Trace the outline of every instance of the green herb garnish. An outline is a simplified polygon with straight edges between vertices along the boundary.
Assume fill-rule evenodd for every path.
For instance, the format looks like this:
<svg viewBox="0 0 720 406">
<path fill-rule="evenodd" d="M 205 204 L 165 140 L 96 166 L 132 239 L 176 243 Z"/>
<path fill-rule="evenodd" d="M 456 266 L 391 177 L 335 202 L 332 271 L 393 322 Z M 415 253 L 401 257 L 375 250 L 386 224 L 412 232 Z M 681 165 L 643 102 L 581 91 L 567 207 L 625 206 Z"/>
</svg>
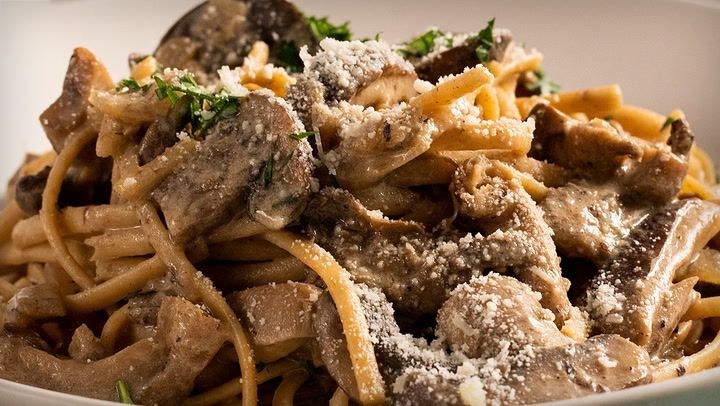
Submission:
<svg viewBox="0 0 720 406">
<path fill-rule="evenodd" d="M 274 173 L 274 160 L 273 155 L 272 151 L 268 160 L 266 163 L 262 173 L 263 179 L 263 183 L 266 188 L 272 183 Z"/>
<path fill-rule="evenodd" d="M 302 72 L 304 67 L 303 62 L 299 56 L 299 51 L 295 42 L 281 41 L 278 45 L 275 62 L 278 66 L 283 68 L 292 73 Z"/>
<path fill-rule="evenodd" d="M 376 41 L 380 41 L 381 37 L 381 32 L 377 32 L 374 37 L 366 37 L 359 40 L 362 42 L 367 42 L 372 40 Z"/>
<path fill-rule="evenodd" d="M 475 52 L 480 62 L 484 64 L 488 62 L 490 58 L 490 51 L 494 43 L 493 32 L 495 22 L 495 18 L 488 21 L 487 26 L 479 32 L 476 38 L 479 42 L 479 45 L 476 47 Z"/>
<path fill-rule="evenodd" d="M 149 89 L 150 85 L 146 85 L 142 86 L 133 78 L 127 78 L 129 79 L 124 79 L 120 81 L 116 87 L 116 92 L 120 92 L 127 88 L 129 92 L 136 92 L 141 91 L 145 92 Z"/>
<path fill-rule="evenodd" d="M 445 33 L 436 29 L 432 29 L 404 44 L 404 47 L 397 51 L 405 58 L 415 57 L 417 58 L 422 57 L 432 52 L 435 46 L 435 41 L 437 38 L 445 36 Z M 449 44 L 450 47 L 453 44 Z"/>
<path fill-rule="evenodd" d="M 307 17 L 307 21 L 315 38 L 319 41 L 325 38 L 332 38 L 341 41 L 350 41 L 352 38 L 352 34 L 349 29 L 349 22 L 346 22 L 340 25 L 335 25 L 329 22 L 327 17 L 318 18 L 313 16 Z"/>
<path fill-rule="evenodd" d="M 122 380 L 118 380 L 116 383 L 116 388 L 118 396 L 119 402 L 126 404 L 135 404 L 130 394 L 129 388 L 126 383 Z"/>
<path fill-rule="evenodd" d="M 318 134 L 314 131 L 304 131 L 302 132 L 295 133 L 288 135 L 291 139 L 299 141 L 309 137 L 313 136 Z"/>
<path fill-rule="evenodd" d="M 663 124 L 660 129 L 660 132 L 664 131 L 667 128 L 672 125 L 672 123 L 676 121 L 676 119 L 672 117 L 668 116 Z"/>
<path fill-rule="evenodd" d="M 553 94 L 559 92 L 561 88 L 560 85 L 550 80 L 546 76 L 546 74 L 542 68 L 540 68 L 533 72 L 536 80 L 532 82 L 525 82 L 524 87 L 531 93 L 537 95 L 542 95 Z"/>
<path fill-rule="evenodd" d="M 156 93 L 157 97 L 161 100 L 168 98 L 173 105 L 177 102 L 179 98 L 175 92 L 173 86 L 164 81 L 159 77 L 155 75 L 153 78 L 155 81 L 157 86 Z"/>
<path fill-rule="evenodd" d="M 198 85 L 191 74 L 187 74 L 178 78 L 176 83 L 170 83 L 166 82 L 156 75 L 152 77 L 157 85 L 156 94 L 161 101 L 167 97 L 172 104 L 176 104 L 179 99 L 178 93 L 182 93 L 191 98 L 190 104 L 191 120 L 193 127 L 193 134 L 197 139 L 207 129 L 223 118 L 228 117 L 237 112 L 238 107 L 237 102 L 239 97 L 231 96 L 223 92 L 217 93 L 209 93 Z"/>
</svg>

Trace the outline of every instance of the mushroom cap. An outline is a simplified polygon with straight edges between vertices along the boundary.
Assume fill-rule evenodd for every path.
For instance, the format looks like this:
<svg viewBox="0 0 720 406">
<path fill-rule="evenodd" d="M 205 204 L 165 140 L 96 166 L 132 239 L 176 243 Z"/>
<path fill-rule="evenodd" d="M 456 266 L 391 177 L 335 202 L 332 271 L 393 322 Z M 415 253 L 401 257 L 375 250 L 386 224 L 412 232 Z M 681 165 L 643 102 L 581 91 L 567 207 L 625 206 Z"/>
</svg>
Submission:
<svg viewBox="0 0 720 406">
<path fill-rule="evenodd" d="M 437 319 L 438 325 L 436 333 L 455 351 L 459 351 L 472 358 L 492 358 L 504 351 L 512 354 L 529 345 L 537 348 L 559 346 L 573 342 L 561 333 L 553 322 L 555 316 L 548 310 L 543 308 L 539 301 L 541 295 L 531 290 L 529 286 L 511 277 L 492 273 L 486 276 L 477 277 L 455 289 L 439 311 Z"/>
</svg>

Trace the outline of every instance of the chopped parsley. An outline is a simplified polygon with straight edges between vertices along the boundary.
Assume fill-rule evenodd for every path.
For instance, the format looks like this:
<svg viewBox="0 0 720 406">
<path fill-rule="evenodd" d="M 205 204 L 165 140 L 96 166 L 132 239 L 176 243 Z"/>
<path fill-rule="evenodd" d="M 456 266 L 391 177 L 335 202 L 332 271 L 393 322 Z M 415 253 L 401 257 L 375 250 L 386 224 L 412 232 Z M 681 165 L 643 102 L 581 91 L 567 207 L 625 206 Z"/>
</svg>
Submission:
<svg viewBox="0 0 720 406">
<path fill-rule="evenodd" d="M 287 71 L 293 73 L 302 72 L 304 67 L 303 61 L 299 56 L 299 51 L 295 42 L 289 41 L 283 41 L 278 44 L 275 62 L 278 66 L 283 68 Z"/>
<path fill-rule="evenodd" d="M 542 95 L 553 94 L 559 92 L 561 88 L 560 85 L 550 80 L 546 76 L 546 74 L 541 67 L 532 73 L 535 77 L 535 81 L 527 81 L 523 82 L 525 89 L 532 94 L 537 95 Z"/>
<path fill-rule="evenodd" d="M 675 118 L 668 116 L 663 124 L 660 129 L 660 132 L 664 131 L 664 130 L 672 125 L 676 120 Z"/>
<path fill-rule="evenodd" d="M 479 42 L 479 45 L 476 47 L 475 52 L 478 58 L 481 63 L 485 64 L 489 61 L 490 57 L 490 51 L 494 43 L 493 32 L 495 22 L 495 18 L 488 21 L 487 26 L 479 32 L 476 38 Z"/>
<path fill-rule="evenodd" d="M 314 36 L 319 41 L 325 38 L 332 38 L 341 41 L 348 41 L 352 40 L 352 34 L 349 29 L 349 22 L 346 22 L 340 25 L 335 25 L 329 22 L 327 17 L 318 18 L 313 16 L 307 17 L 307 21 Z"/>
<path fill-rule="evenodd" d="M 116 87 L 116 92 L 121 92 L 127 88 L 129 92 L 136 92 L 141 91 L 145 92 L 149 89 L 150 85 L 146 85 L 142 86 L 133 78 L 127 78 L 129 79 L 124 79 L 120 81 Z"/>
<path fill-rule="evenodd" d="M 303 131 L 305 132 L 301 132 L 290 134 L 289 136 L 291 139 L 299 141 L 309 137 L 313 136 L 318 134 L 314 131 Z"/>
<path fill-rule="evenodd" d="M 166 98 L 173 104 L 177 103 L 180 98 L 177 93 L 182 93 L 190 98 L 190 112 L 194 138 L 199 138 L 204 131 L 221 119 L 236 113 L 238 108 L 238 97 L 231 96 L 223 92 L 217 93 L 209 93 L 198 85 L 191 74 L 185 74 L 177 79 L 177 83 L 170 83 L 166 82 L 156 75 L 152 77 L 157 85 L 156 94 L 161 101 Z"/>
<path fill-rule="evenodd" d="M 263 184 L 266 188 L 272 183 L 274 172 L 274 161 L 273 154 L 271 151 L 269 158 L 266 163 L 262 174 L 263 180 Z"/>
<path fill-rule="evenodd" d="M 437 38 L 445 36 L 444 32 L 434 29 L 432 29 L 402 45 L 404 47 L 397 50 L 404 58 L 416 57 L 417 58 L 427 55 L 432 52 L 435 46 L 435 41 Z M 449 42 L 448 46 L 453 46 Z M 450 42 L 453 41 L 449 39 Z"/>
<path fill-rule="evenodd" d="M 376 41 L 380 41 L 382 32 L 377 32 L 374 37 L 371 38 L 367 37 L 360 40 L 363 42 L 367 42 L 372 40 Z"/>
<path fill-rule="evenodd" d="M 135 404 L 132 398 L 128 387 L 124 380 L 118 380 L 116 383 L 116 388 L 119 402 L 125 404 Z"/>
</svg>

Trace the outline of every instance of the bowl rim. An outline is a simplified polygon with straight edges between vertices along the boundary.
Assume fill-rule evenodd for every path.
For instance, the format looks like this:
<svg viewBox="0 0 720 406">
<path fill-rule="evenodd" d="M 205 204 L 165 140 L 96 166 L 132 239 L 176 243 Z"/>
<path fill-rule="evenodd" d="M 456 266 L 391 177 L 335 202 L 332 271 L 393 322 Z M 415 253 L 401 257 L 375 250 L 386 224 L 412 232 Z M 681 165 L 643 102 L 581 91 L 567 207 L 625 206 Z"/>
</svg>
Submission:
<svg viewBox="0 0 720 406">
<path fill-rule="evenodd" d="M 705 390 L 720 383 L 720 367 L 715 367 L 710 369 L 664 381 L 647 384 L 618 391 L 590 395 L 584 397 L 567 399 L 539 404 L 539 405 L 574 406 L 582 406 L 626 404 L 651 400 L 659 400 L 662 396 L 673 395 L 679 395 L 700 390 Z M 55 402 L 62 401 L 66 404 L 73 404 L 87 406 L 106 406 L 117 405 L 117 402 L 95 399 L 41 388 L 15 382 L 0 378 L 0 394 L 21 396 L 25 400 L 34 399 L 40 401 L 51 401 Z"/>
</svg>

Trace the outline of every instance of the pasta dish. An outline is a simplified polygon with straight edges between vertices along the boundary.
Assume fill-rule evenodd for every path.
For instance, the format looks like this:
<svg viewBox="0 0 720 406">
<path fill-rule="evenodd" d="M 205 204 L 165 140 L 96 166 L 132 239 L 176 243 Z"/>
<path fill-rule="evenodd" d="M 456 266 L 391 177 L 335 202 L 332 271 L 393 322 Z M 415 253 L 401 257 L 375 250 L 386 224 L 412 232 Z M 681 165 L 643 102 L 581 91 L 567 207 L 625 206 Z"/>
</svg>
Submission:
<svg viewBox="0 0 720 406">
<path fill-rule="evenodd" d="M 455 33 L 433 29 L 399 44 L 389 44 L 380 37 L 355 39 L 348 26 L 304 14 L 285 0 L 209 0 L 186 14 L 169 30 L 152 55 L 129 55 L 130 76 L 114 82 L 101 62 L 86 48 L 74 49 L 59 98 L 39 116 L 52 151 L 28 156 L 8 185 L 0 215 L 0 378 L 86 397 L 146 405 L 276 404 L 513 405 L 568 399 L 661 381 L 715 367 L 720 361 L 720 191 L 712 161 L 698 145 L 681 109 L 664 114 L 625 104 L 617 84 L 563 91 L 541 70 L 543 56 L 489 20 L 474 33 Z"/>
</svg>

